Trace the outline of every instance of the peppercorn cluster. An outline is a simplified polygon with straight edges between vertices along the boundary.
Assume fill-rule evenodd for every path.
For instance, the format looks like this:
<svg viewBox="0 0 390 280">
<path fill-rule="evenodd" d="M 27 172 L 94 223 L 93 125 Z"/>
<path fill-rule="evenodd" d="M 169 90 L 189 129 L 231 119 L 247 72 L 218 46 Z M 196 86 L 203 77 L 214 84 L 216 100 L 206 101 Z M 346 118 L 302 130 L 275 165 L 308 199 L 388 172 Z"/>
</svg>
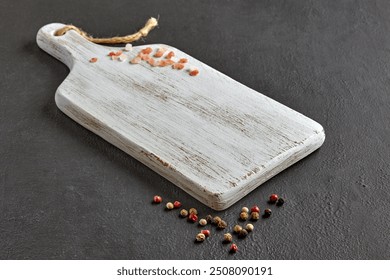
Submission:
<svg viewBox="0 0 390 280">
<path fill-rule="evenodd" d="M 183 218 L 187 218 L 188 222 L 193 223 L 198 223 L 198 227 L 215 226 L 218 231 L 224 230 L 228 227 L 228 223 L 218 216 L 207 215 L 203 218 L 199 218 L 197 209 L 193 208 L 188 209 L 182 208 L 182 203 L 178 201 L 167 202 L 165 206 L 166 210 L 169 211 L 176 209 L 180 209 L 179 213 L 179 217 Z M 252 231 L 253 233 L 255 226 L 251 223 L 247 223 L 242 226 L 238 224 L 234 225 L 231 232 L 227 232 L 223 234 L 222 242 L 227 244 L 232 243 L 229 249 L 229 252 L 234 253 L 238 252 L 238 247 L 234 242 L 234 234 L 240 239 L 245 239 Z M 261 211 L 257 205 L 255 205 L 250 208 L 243 206 L 239 215 L 239 220 L 246 222 L 248 220 L 255 222 L 259 220 Z M 211 229 L 203 229 L 195 235 L 195 242 L 201 243 L 211 236 Z M 275 204 L 279 207 L 285 203 L 285 200 L 276 194 L 271 194 L 268 200 L 269 204 Z M 271 209 L 265 208 L 263 214 L 263 218 L 269 218 L 272 213 Z M 153 204 L 159 204 L 163 201 L 161 196 L 156 195 L 153 198 Z"/>
</svg>

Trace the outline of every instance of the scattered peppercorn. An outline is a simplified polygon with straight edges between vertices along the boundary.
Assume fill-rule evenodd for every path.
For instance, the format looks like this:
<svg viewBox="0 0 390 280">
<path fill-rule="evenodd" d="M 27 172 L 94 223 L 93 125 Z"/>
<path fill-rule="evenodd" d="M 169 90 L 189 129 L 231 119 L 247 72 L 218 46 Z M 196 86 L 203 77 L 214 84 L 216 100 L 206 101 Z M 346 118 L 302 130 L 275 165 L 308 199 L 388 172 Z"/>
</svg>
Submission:
<svg viewBox="0 0 390 280">
<path fill-rule="evenodd" d="M 241 212 L 245 212 L 248 213 L 249 211 L 250 210 L 246 207 L 243 207 L 241 210 Z"/>
<path fill-rule="evenodd" d="M 198 216 L 196 214 L 190 213 L 188 217 L 188 220 L 192 222 L 197 222 L 198 218 Z"/>
<path fill-rule="evenodd" d="M 232 244 L 230 248 L 230 252 L 232 253 L 236 253 L 238 249 L 237 245 L 236 244 Z"/>
<path fill-rule="evenodd" d="M 206 237 L 205 234 L 201 233 L 198 233 L 196 236 L 196 241 L 199 242 L 203 242 L 204 241 Z"/>
<path fill-rule="evenodd" d="M 277 206 L 282 206 L 284 204 L 285 200 L 283 198 L 279 198 L 277 202 L 276 203 Z"/>
<path fill-rule="evenodd" d="M 271 216 L 272 212 L 270 209 L 265 209 L 264 212 L 264 217 L 267 218 Z"/>
<path fill-rule="evenodd" d="M 271 194 L 271 196 L 269 198 L 269 202 L 272 203 L 276 203 L 278 199 L 278 195 L 276 194 Z"/>
<path fill-rule="evenodd" d="M 247 224 L 246 226 L 246 230 L 249 232 L 253 231 L 254 229 L 254 228 L 253 224 Z"/>
<path fill-rule="evenodd" d="M 246 220 L 247 220 L 249 215 L 248 214 L 247 212 L 241 212 L 240 215 L 240 219 L 245 221 Z"/>
<path fill-rule="evenodd" d="M 218 216 L 217 216 L 213 218 L 213 223 L 216 224 L 217 224 L 221 221 L 223 220 Z"/>
<path fill-rule="evenodd" d="M 183 217 L 183 218 L 188 216 L 188 211 L 186 209 L 182 209 L 180 212 L 180 216 Z"/>
<path fill-rule="evenodd" d="M 90 59 L 89 62 L 92 63 L 93 63 L 97 62 L 98 58 L 94 57 Z"/>
<path fill-rule="evenodd" d="M 244 238 L 248 235 L 248 231 L 244 229 L 242 229 L 238 234 L 240 238 Z"/>
<path fill-rule="evenodd" d="M 255 205 L 255 207 L 254 205 L 251 209 L 252 214 L 254 212 L 260 213 L 260 208 L 259 207 Z"/>
<path fill-rule="evenodd" d="M 207 237 L 211 236 L 210 235 L 210 230 L 202 230 L 201 233 L 205 235 Z"/>
<path fill-rule="evenodd" d="M 239 233 L 242 229 L 243 228 L 239 225 L 235 225 L 233 229 L 233 230 L 235 233 Z"/>
<path fill-rule="evenodd" d="M 161 196 L 156 195 L 155 197 L 154 195 L 153 202 L 157 204 L 158 204 L 162 202 L 162 200 Z"/>
<path fill-rule="evenodd" d="M 169 210 L 172 210 L 174 207 L 173 203 L 169 202 L 166 204 L 166 208 Z"/>
<path fill-rule="evenodd" d="M 177 201 L 176 201 L 173 203 L 175 209 L 176 208 L 180 208 L 182 206 L 181 202 Z"/>
<path fill-rule="evenodd" d="M 231 234 L 229 233 L 225 233 L 224 236 L 224 241 L 225 243 L 229 243 L 232 242 L 233 238 Z"/>
<path fill-rule="evenodd" d="M 261 215 L 257 212 L 252 212 L 251 215 L 251 219 L 254 220 L 259 220 L 260 216 Z"/>
<path fill-rule="evenodd" d="M 200 219 L 199 221 L 199 225 L 203 226 L 207 225 L 207 223 L 206 219 Z"/>
<path fill-rule="evenodd" d="M 222 221 L 218 222 L 217 227 L 219 229 L 225 229 L 227 227 L 227 223 L 225 221 L 221 220 Z"/>
<path fill-rule="evenodd" d="M 196 209 L 194 208 L 190 208 L 189 211 L 190 214 L 193 214 L 197 215 L 198 213 Z"/>
<path fill-rule="evenodd" d="M 207 215 L 206 218 L 207 223 L 211 224 L 213 221 L 213 217 L 211 215 Z"/>
</svg>

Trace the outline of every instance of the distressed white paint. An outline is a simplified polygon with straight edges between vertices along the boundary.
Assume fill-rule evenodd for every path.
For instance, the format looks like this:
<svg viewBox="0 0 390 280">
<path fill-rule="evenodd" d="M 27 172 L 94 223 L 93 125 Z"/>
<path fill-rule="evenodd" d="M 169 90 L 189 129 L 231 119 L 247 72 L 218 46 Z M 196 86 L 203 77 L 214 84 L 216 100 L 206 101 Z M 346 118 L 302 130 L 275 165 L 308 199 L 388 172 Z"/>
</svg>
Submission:
<svg viewBox="0 0 390 280">
<path fill-rule="evenodd" d="M 165 46 L 176 53 L 177 57 L 188 58 L 191 66 L 197 67 L 201 71 L 197 77 L 191 77 L 183 70 L 174 70 L 170 67 L 152 67 L 144 63 L 133 65 L 126 62 L 113 61 L 107 55 L 109 51 L 120 49 L 92 44 L 73 31 L 69 31 L 63 36 L 53 36 L 54 31 L 63 26 L 62 24 L 50 24 L 43 27 L 37 35 L 38 45 L 47 52 L 63 62 L 71 69 L 70 74 L 57 90 L 55 97 L 57 106 L 71 118 L 151 168 L 193 196 L 213 209 L 222 210 L 227 208 L 267 180 L 320 147 L 325 139 L 323 128 L 318 123 L 287 107 L 241 84 L 186 54 L 170 46 Z M 138 46 L 126 53 L 133 58 L 143 46 Z M 94 64 L 89 62 L 90 57 L 97 57 L 98 61 Z M 149 45 L 154 49 L 162 45 Z"/>
</svg>

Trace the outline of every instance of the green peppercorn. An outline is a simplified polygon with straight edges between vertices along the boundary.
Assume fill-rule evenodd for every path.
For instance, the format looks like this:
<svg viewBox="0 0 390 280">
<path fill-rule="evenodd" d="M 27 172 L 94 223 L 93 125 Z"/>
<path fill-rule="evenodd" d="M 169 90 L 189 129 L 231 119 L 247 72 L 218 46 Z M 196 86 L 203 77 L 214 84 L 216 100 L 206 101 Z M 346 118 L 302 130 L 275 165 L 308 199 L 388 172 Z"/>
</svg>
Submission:
<svg viewBox="0 0 390 280">
<path fill-rule="evenodd" d="M 188 216 L 188 211 L 186 209 L 182 209 L 180 212 L 180 216 L 183 217 L 183 218 Z"/>
<path fill-rule="evenodd" d="M 169 210 L 172 210 L 174 207 L 173 203 L 169 202 L 166 204 L 166 208 Z"/>
<path fill-rule="evenodd" d="M 221 221 L 223 220 L 218 216 L 216 216 L 215 218 L 214 216 L 213 223 L 216 224 L 217 224 Z"/>
<path fill-rule="evenodd" d="M 241 212 L 245 212 L 248 213 L 249 211 L 250 210 L 246 207 L 243 207 L 241 210 Z"/>
<path fill-rule="evenodd" d="M 244 238 L 248 235 L 248 231 L 244 229 L 242 229 L 238 234 L 238 235 L 240 238 Z"/>
<path fill-rule="evenodd" d="M 235 233 L 239 233 L 242 229 L 243 228 L 239 225 L 235 225 L 233 229 L 233 230 Z"/>
<path fill-rule="evenodd" d="M 260 216 L 261 215 L 257 212 L 252 212 L 251 215 L 251 219 L 255 221 L 258 220 L 259 220 Z"/>
<path fill-rule="evenodd" d="M 249 215 L 248 214 L 247 212 L 241 212 L 240 215 L 240 219 L 245 221 L 246 220 L 247 220 Z"/>
<path fill-rule="evenodd" d="M 229 233 L 225 233 L 224 236 L 224 241 L 225 243 L 229 243 L 232 242 L 233 238 L 231 234 Z"/>
<path fill-rule="evenodd" d="M 254 228 L 253 224 L 247 224 L 246 226 L 246 230 L 249 232 L 253 231 L 254 229 Z"/>
<path fill-rule="evenodd" d="M 207 223 L 206 219 L 200 219 L 199 221 L 199 225 L 204 226 L 208 225 L 207 224 Z"/>
</svg>

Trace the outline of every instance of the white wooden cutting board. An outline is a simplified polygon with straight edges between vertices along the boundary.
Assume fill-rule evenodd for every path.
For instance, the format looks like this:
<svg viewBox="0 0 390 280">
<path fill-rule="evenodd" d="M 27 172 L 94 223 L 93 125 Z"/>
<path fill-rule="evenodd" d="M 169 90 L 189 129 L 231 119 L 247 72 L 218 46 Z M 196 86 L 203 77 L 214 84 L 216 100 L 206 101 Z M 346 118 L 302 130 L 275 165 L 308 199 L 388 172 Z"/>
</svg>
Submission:
<svg viewBox="0 0 390 280">
<path fill-rule="evenodd" d="M 185 70 L 174 70 L 170 67 L 152 67 L 144 62 L 136 65 L 125 62 L 112 61 L 107 55 L 109 51 L 115 51 L 121 49 L 97 45 L 89 42 L 74 31 L 68 31 L 64 36 L 53 36 L 55 31 L 65 25 L 62 24 L 49 24 L 40 29 L 37 35 L 37 43 L 41 48 L 67 65 L 71 72 L 58 89 L 55 96 L 56 105 L 67 115 L 77 122 L 140 161 L 202 202 L 215 210 L 222 210 L 232 205 L 267 180 L 320 147 L 325 139 L 324 131 L 321 125 L 299 113 L 239 83 L 181 51 L 169 46 L 165 46 L 174 51 L 179 58 L 188 58 L 189 64 L 198 68 L 201 73 L 197 76 L 189 76 Z M 140 46 L 134 48 L 128 55 L 133 58 L 139 51 L 148 46 Z M 95 64 L 88 61 L 93 57 L 99 58 Z M 163 45 L 147 45 L 155 49 Z"/>
</svg>

